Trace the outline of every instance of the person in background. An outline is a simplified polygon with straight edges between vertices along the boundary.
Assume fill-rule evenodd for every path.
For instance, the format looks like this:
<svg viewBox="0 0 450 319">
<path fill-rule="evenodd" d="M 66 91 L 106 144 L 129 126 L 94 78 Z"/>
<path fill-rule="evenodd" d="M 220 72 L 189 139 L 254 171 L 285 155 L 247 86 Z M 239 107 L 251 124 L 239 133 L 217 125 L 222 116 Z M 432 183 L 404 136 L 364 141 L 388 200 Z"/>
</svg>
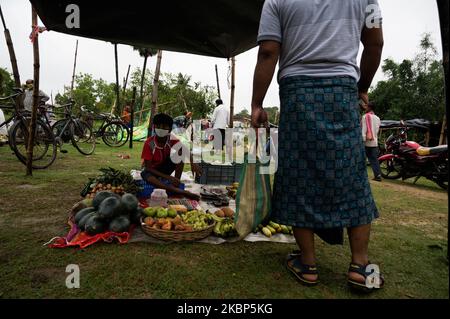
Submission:
<svg viewBox="0 0 450 319">
<path fill-rule="evenodd" d="M 214 141 L 214 146 L 216 153 L 223 149 L 225 145 L 225 133 L 228 126 L 229 120 L 229 112 L 228 108 L 226 108 L 221 99 L 216 99 L 216 107 L 213 113 L 211 120 L 213 130 L 220 132 L 222 139 L 221 141 Z M 220 134 L 215 133 L 216 136 Z"/>
<path fill-rule="evenodd" d="M 381 121 L 379 117 L 374 113 L 375 109 L 375 105 L 372 101 L 367 104 L 361 101 L 361 107 L 365 113 L 362 118 L 361 122 L 362 130 L 363 141 L 365 142 L 365 148 L 367 157 L 369 160 L 371 167 L 373 171 L 375 181 L 382 181 L 380 165 L 378 159 L 379 154 L 378 137 L 381 125 Z"/>
<path fill-rule="evenodd" d="M 130 103 L 127 103 L 124 108 L 122 113 L 121 118 L 126 125 L 130 128 L 131 124 L 131 110 Z"/>
<path fill-rule="evenodd" d="M 200 199 L 199 195 L 183 190 L 179 188 L 181 176 L 184 169 L 184 162 L 176 164 L 172 162 L 171 155 L 172 148 L 181 142 L 171 135 L 173 124 L 173 120 L 169 115 L 161 113 L 156 115 L 153 120 L 155 134 L 147 139 L 144 144 L 141 157 L 144 162 L 144 168 L 140 176 L 157 189 L 164 189 L 173 194 L 182 196 L 196 200 Z M 197 164 L 191 163 L 191 168 L 198 174 L 202 174 Z M 174 176 L 170 176 L 174 173 Z"/>
<path fill-rule="evenodd" d="M 286 259 L 286 266 L 299 282 L 308 286 L 318 285 L 319 274 L 316 262 L 314 234 L 320 231 L 341 231 L 347 228 L 352 256 L 346 281 L 350 287 L 369 292 L 383 287 L 384 281 L 378 266 L 370 263 L 368 251 L 372 221 L 379 217 L 368 178 L 364 145 L 362 140 L 358 99 L 368 103 L 368 91 L 381 60 L 383 44 L 382 20 L 377 0 L 338 1 L 334 0 L 307 1 L 289 0 L 266 0 L 263 7 L 258 37 L 259 50 L 257 63 L 254 74 L 252 103 L 252 126 L 256 128 L 267 125 L 268 117 L 263 108 L 263 102 L 279 60 L 278 80 L 280 88 L 281 112 L 279 125 L 278 168 L 274 182 L 271 219 L 275 222 L 293 227 L 296 240 L 300 250 L 289 254 Z M 357 58 L 361 41 L 364 47 L 359 68 Z"/>
<path fill-rule="evenodd" d="M 33 105 L 34 101 L 33 95 L 34 91 L 34 82 L 32 79 L 28 79 L 24 87 L 24 98 L 23 102 L 25 110 L 31 112 L 32 110 Z M 39 106 L 46 103 L 50 98 L 48 95 L 41 90 L 39 90 L 39 96 L 40 100 L 39 102 Z"/>
</svg>

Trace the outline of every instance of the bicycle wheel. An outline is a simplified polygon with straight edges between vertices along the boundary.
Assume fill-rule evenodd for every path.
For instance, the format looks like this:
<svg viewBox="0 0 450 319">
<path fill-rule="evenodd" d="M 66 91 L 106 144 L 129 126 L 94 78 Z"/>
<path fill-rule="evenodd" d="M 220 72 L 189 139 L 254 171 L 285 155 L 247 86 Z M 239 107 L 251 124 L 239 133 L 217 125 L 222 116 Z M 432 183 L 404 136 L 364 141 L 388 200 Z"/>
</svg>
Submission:
<svg viewBox="0 0 450 319">
<path fill-rule="evenodd" d="M 34 141 L 32 167 L 34 169 L 43 169 L 47 168 L 55 161 L 57 148 L 54 136 L 50 128 L 42 121 L 38 120 L 36 123 L 36 127 Z M 15 123 L 11 129 L 10 138 L 10 145 L 16 156 L 22 163 L 26 165 L 27 159 L 27 150 L 29 138 L 29 134 L 28 129 L 29 121 L 20 120 Z"/>
<path fill-rule="evenodd" d="M 62 119 L 53 124 L 52 128 L 53 134 L 56 136 L 54 137 L 59 137 L 66 124 L 68 120 L 66 119 Z M 61 138 L 62 142 L 67 143 L 71 141 L 71 134 L 70 129 L 66 129 L 62 135 L 61 134 Z"/>
<path fill-rule="evenodd" d="M 126 144 L 130 136 L 129 130 L 127 126 L 120 122 L 111 122 L 105 126 L 103 131 L 102 138 L 105 144 L 111 147 L 120 147 Z"/>
<path fill-rule="evenodd" d="M 91 155 L 94 151 L 96 146 L 96 142 L 95 135 L 91 127 L 85 122 L 81 120 L 74 120 L 70 125 L 70 130 L 72 137 L 72 144 L 81 154 L 86 155 Z"/>
</svg>

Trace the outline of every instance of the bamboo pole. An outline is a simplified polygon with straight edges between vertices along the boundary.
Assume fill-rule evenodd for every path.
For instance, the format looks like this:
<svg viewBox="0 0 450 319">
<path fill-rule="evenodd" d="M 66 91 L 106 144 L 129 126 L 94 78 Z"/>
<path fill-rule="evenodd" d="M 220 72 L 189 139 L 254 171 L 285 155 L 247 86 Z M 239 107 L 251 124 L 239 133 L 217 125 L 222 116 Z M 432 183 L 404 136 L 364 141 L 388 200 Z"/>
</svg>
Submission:
<svg viewBox="0 0 450 319">
<path fill-rule="evenodd" d="M 230 122 L 229 127 L 232 128 L 233 128 L 233 120 L 234 112 L 235 92 L 235 66 L 236 64 L 235 57 L 232 57 L 231 60 L 231 66 L 232 70 L 231 79 L 231 89 L 230 108 Z"/>
<path fill-rule="evenodd" d="M 126 77 L 124 79 L 124 83 L 122 93 L 123 91 L 122 95 L 125 96 L 126 92 L 126 90 L 128 82 L 129 76 L 131 65 L 129 65 L 128 68 Z"/>
<path fill-rule="evenodd" d="M 143 90 L 145 78 L 146 69 L 147 65 L 148 57 L 146 54 L 144 57 L 144 63 L 141 78 L 140 90 L 140 94 L 139 99 L 140 97 L 140 101 L 141 111 L 144 107 L 144 101 Z M 142 112 L 140 113 L 139 122 L 141 121 L 142 113 Z"/>
<path fill-rule="evenodd" d="M 218 98 L 221 99 L 220 85 L 219 81 L 218 68 L 216 63 L 215 67 L 216 77 L 217 86 L 218 94 Z"/>
<path fill-rule="evenodd" d="M 74 60 L 73 72 L 72 76 L 71 87 L 71 97 L 73 100 L 73 93 L 74 85 L 76 70 L 77 59 L 78 47 L 78 41 L 77 39 L 76 44 Z"/>
<path fill-rule="evenodd" d="M 39 101 L 40 67 L 39 44 L 38 40 L 39 36 L 37 33 L 33 43 L 34 67 L 34 72 L 33 103 L 31 120 L 29 126 L 28 134 L 27 159 L 27 167 L 26 176 L 32 176 L 33 151 L 36 127 L 37 111 Z M 38 20 L 37 13 L 33 6 L 32 11 L 32 32 L 34 32 L 34 28 L 38 25 Z"/>
<path fill-rule="evenodd" d="M 115 65 L 116 83 L 116 88 L 115 86 L 116 93 L 116 108 L 120 116 L 121 112 L 120 96 L 119 81 L 119 72 L 118 53 L 118 48 L 117 44 L 114 44 L 115 54 Z"/>
<path fill-rule="evenodd" d="M 132 149 L 133 147 L 133 141 L 134 123 L 134 117 L 135 113 L 134 113 L 136 97 L 136 87 L 133 87 L 133 93 L 131 105 L 131 110 L 130 135 L 129 148 Z"/>
<path fill-rule="evenodd" d="M 151 114 L 149 122 L 149 134 L 150 132 L 151 128 L 150 126 L 152 122 L 153 124 L 153 119 L 156 114 L 157 110 L 158 90 L 160 73 L 162 56 L 162 50 L 158 50 L 156 68 L 153 82 L 152 97 Z"/>
<path fill-rule="evenodd" d="M 13 44 L 9 29 L 7 28 L 6 24 L 1 7 L 1 4 L 0 7 L 0 17 L 4 28 L 4 32 L 7 45 L 13 72 L 14 82 L 16 87 L 19 88 L 21 87 L 20 73 L 19 72 L 17 61 Z M 23 99 L 19 98 L 15 100 L 16 104 L 19 109 L 23 109 Z"/>
</svg>

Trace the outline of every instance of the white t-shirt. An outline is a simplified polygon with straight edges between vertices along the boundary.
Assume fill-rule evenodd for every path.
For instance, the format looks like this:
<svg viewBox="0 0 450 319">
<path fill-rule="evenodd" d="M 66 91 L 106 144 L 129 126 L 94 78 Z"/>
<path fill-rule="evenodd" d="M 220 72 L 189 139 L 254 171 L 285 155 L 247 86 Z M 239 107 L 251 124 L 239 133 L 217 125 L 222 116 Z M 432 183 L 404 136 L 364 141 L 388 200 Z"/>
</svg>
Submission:
<svg viewBox="0 0 450 319">
<path fill-rule="evenodd" d="M 229 111 L 226 106 L 222 104 L 215 109 L 212 117 L 213 129 L 224 129 L 228 127 L 229 119 Z"/>
<path fill-rule="evenodd" d="M 380 118 L 373 113 L 371 112 L 372 113 L 367 113 L 363 116 L 361 121 L 363 141 L 365 142 L 365 146 L 368 147 L 378 147 L 378 137 L 380 130 L 381 122 Z M 372 134 L 373 139 L 371 140 L 368 139 L 368 135 L 369 135 Z"/>
<path fill-rule="evenodd" d="M 378 4 L 378 0 L 265 0 L 259 27 L 258 42 L 269 40 L 280 42 L 281 48 L 278 79 L 299 75 L 320 77 L 339 76 L 350 76 L 358 80 L 360 76 L 360 71 L 356 61 L 360 45 L 361 33 L 367 22 L 381 22 L 382 18 Z"/>
</svg>

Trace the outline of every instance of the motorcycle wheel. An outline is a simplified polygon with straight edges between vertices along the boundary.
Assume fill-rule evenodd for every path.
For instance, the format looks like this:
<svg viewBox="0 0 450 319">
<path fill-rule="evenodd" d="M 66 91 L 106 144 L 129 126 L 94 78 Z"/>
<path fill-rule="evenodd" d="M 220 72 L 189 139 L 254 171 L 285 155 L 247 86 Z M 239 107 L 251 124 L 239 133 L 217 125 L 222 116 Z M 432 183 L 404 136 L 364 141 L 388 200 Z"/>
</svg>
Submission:
<svg viewBox="0 0 450 319">
<path fill-rule="evenodd" d="M 388 179 L 392 180 L 399 179 L 401 176 L 401 171 L 402 167 L 400 163 L 396 163 L 394 159 L 390 159 L 388 160 L 382 160 L 378 163 L 380 163 L 381 174 L 384 179 Z"/>
</svg>

